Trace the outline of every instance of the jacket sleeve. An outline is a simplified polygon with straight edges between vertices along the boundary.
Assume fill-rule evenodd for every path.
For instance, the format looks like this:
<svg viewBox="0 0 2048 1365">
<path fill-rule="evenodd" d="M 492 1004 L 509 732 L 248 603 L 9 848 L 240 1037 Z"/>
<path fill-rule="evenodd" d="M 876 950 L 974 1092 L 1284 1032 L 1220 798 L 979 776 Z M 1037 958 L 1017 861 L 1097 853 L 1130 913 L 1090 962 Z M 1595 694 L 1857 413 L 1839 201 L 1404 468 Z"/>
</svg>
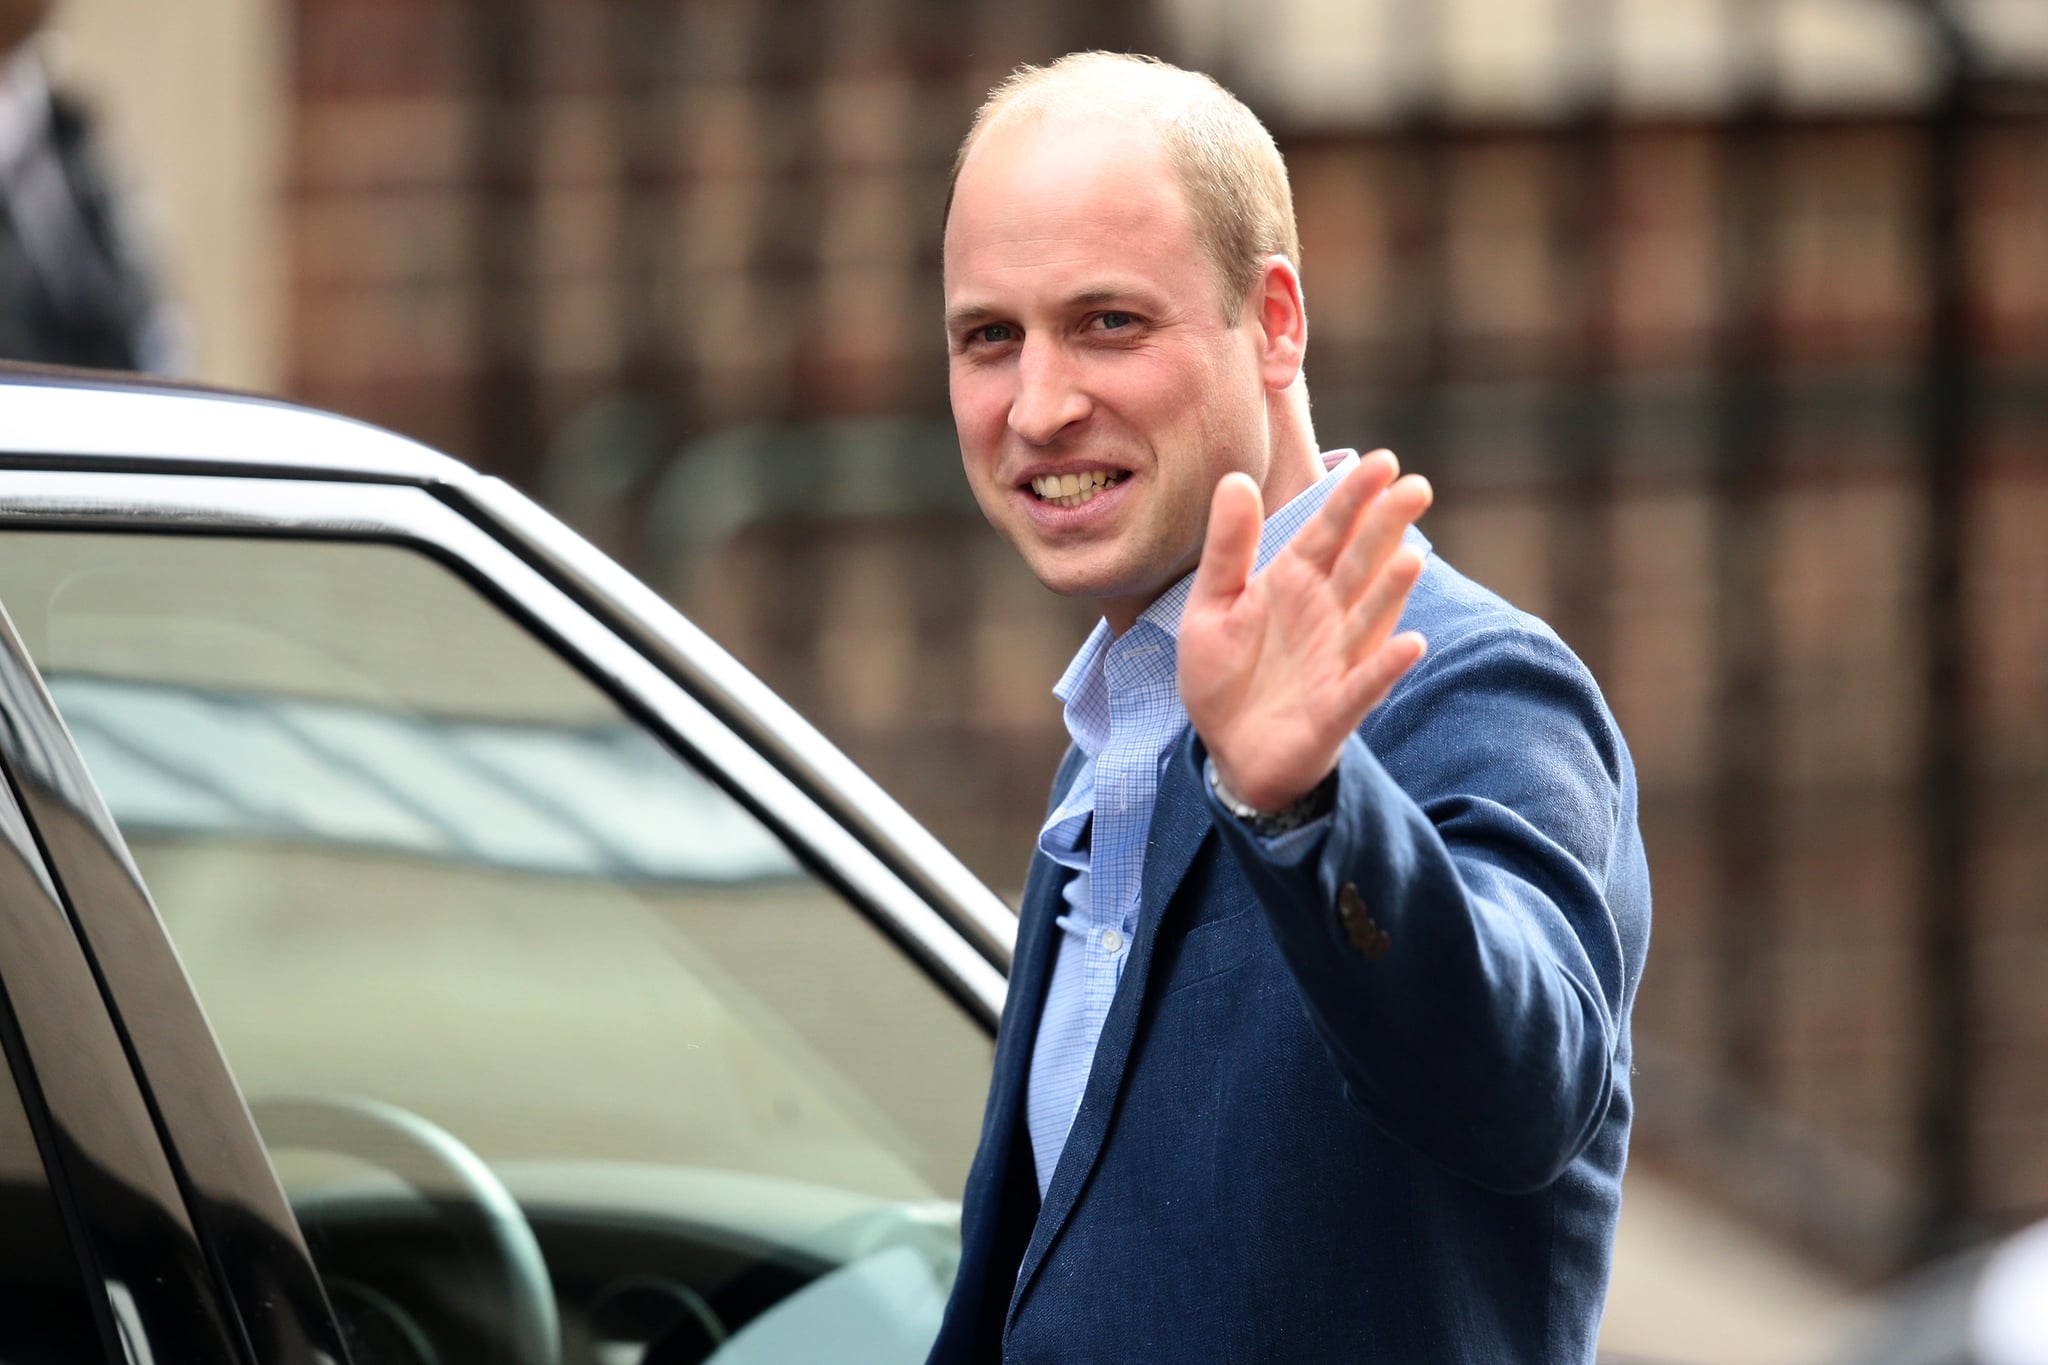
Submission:
<svg viewBox="0 0 2048 1365">
<path fill-rule="evenodd" d="M 1344 746 L 1334 812 L 1313 838 L 1268 845 L 1209 797 L 1224 846 L 1248 879 L 1348 1094 L 1390 1135 L 1479 1184 L 1509 1192 L 1550 1184 L 1594 1137 L 1608 1111 L 1648 932 L 1648 883 L 1636 823 L 1634 777 L 1624 745 L 1588 672 L 1552 634 L 1529 618 L 1502 611 L 1441 642 Z M 1182 756 L 1199 767 L 1204 758 L 1195 739 Z"/>
</svg>

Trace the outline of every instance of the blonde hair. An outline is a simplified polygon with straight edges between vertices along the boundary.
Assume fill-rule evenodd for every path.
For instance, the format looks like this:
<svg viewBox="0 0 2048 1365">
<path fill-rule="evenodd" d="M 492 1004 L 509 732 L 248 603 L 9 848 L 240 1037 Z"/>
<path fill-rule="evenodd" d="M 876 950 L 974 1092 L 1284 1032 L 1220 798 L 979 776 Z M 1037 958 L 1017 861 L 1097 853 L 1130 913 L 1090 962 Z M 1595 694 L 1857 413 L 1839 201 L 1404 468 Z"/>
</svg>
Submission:
<svg viewBox="0 0 2048 1365">
<path fill-rule="evenodd" d="M 1218 277 L 1226 317 L 1233 325 L 1268 256 L 1283 255 L 1299 270 L 1301 253 L 1286 165 L 1267 129 L 1244 104 L 1212 78 L 1147 56 L 1091 51 L 1071 54 L 1045 66 L 1022 65 L 993 89 L 975 116 L 954 158 L 946 203 L 948 219 L 962 166 L 982 133 L 997 120 L 1070 108 L 1137 118 L 1153 123 L 1195 219 L 1197 236 Z"/>
</svg>

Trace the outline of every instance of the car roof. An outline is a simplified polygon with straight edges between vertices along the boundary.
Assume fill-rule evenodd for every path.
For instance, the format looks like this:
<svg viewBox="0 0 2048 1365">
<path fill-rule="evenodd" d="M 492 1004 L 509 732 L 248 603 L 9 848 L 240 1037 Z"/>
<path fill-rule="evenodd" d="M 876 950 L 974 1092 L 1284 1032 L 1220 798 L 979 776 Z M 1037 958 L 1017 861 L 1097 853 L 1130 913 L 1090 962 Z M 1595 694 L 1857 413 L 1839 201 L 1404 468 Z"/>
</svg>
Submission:
<svg viewBox="0 0 2048 1365">
<path fill-rule="evenodd" d="M 0 363 L 0 464 L 276 474 L 421 483 L 462 481 L 475 476 L 466 466 L 419 443 L 364 422 L 265 397 L 133 375 Z"/>
</svg>

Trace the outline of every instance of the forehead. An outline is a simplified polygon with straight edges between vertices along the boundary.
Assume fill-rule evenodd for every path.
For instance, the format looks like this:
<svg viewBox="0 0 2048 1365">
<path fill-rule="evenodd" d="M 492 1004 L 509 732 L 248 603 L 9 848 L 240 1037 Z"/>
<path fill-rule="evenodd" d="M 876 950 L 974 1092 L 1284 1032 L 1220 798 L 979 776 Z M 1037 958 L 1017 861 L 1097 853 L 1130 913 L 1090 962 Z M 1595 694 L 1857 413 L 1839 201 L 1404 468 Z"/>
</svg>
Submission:
<svg viewBox="0 0 2048 1365">
<path fill-rule="evenodd" d="M 945 235 L 945 278 L 949 299 L 961 291 L 995 290 L 1068 278 L 1080 280 L 1097 272 L 1140 273 L 1167 287 L 1180 265 L 1197 263 L 1192 211 L 1155 132 L 1120 120 L 1090 121 L 1066 115 L 1049 114 L 992 125 L 976 142 L 960 172 Z"/>
</svg>

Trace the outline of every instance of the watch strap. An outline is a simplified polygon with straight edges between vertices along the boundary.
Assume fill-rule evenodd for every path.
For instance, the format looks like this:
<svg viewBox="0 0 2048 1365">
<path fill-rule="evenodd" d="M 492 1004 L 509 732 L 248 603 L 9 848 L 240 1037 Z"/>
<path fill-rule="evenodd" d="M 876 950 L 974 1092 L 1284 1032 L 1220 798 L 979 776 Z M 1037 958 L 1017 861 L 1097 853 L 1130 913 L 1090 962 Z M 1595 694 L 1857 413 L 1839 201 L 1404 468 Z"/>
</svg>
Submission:
<svg viewBox="0 0 2048 1365">
<path fill-rule="evenodd" d="M 1207 782 L 1220 804 L 1253 833 L 1262 838 L 1273 838 L 1299 829 L 1329 813 L 1334 808 L 1338 776 L 1335 769 L 1306 794 L 1278 811 L 1263 811 L 1242 800 L 1223 781 L 1212 759 L 1205 759 L 1204 769 Z"/>
</svg>

